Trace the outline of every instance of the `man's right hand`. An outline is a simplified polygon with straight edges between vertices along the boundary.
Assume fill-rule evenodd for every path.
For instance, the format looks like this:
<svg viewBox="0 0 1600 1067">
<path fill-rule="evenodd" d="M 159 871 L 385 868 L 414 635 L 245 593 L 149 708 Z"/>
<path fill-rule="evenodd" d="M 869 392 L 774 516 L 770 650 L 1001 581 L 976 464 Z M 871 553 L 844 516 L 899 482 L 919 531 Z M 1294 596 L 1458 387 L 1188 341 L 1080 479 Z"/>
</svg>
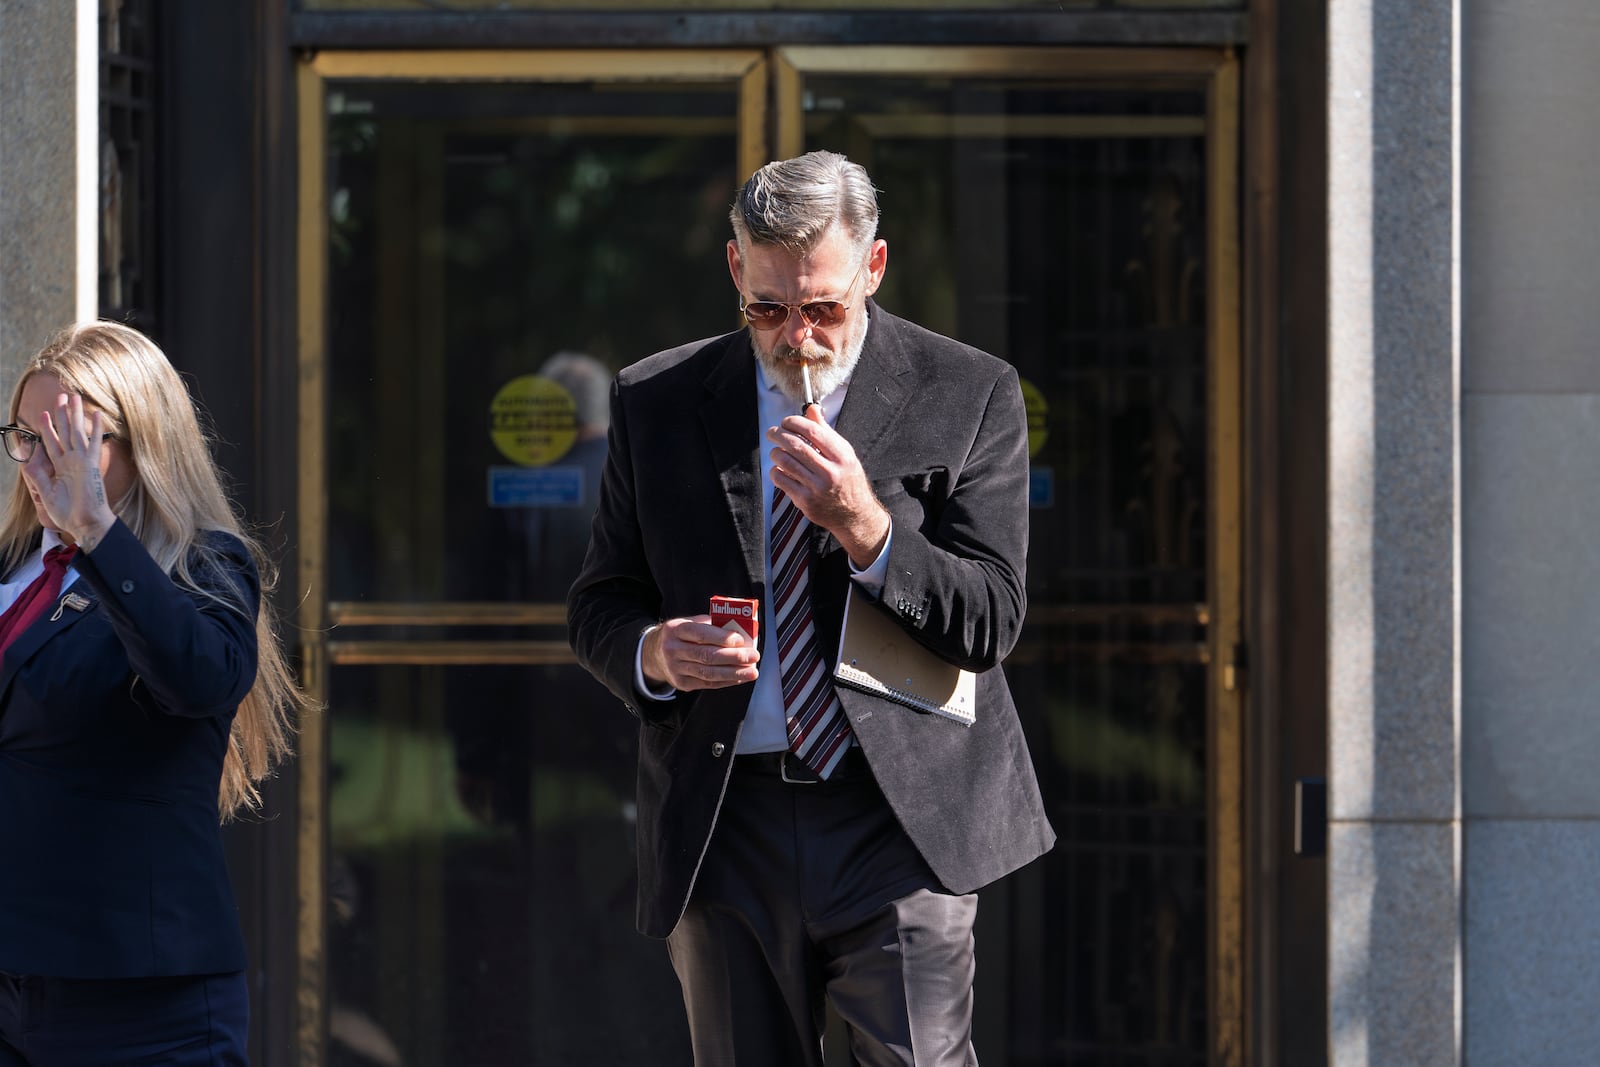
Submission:
<svg viewBox="0 0 1600 1067">
<path fill-rule="evenodd" d="M 680 691 L 720 688 L 756 681 L 760 652 L 748 635 L 742 632 L 712 625 L 710 614 L 666 620 L 645 635 L 641 651 L 641 665 L 645 679 L 653 686 L 669 686 Z"/>
</svg>

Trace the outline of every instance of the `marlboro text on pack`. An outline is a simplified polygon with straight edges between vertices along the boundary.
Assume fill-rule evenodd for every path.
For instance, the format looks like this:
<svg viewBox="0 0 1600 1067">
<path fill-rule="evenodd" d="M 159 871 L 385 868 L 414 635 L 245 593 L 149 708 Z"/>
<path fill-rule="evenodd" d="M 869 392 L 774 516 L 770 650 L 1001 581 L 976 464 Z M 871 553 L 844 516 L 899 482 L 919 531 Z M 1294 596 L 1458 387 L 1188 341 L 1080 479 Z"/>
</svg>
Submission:
<svg viewBox="0 0 1600 1067">
<path fill-rule="evenodd" d="M 723 628 L 736 628 L 748 634 L 752 642 L 757 642 L 759 621 L 759 600 L 751 598 L 740 598 L 713 596 L 710 602 L 710 612 L 713 624 Z"/>
</svg>

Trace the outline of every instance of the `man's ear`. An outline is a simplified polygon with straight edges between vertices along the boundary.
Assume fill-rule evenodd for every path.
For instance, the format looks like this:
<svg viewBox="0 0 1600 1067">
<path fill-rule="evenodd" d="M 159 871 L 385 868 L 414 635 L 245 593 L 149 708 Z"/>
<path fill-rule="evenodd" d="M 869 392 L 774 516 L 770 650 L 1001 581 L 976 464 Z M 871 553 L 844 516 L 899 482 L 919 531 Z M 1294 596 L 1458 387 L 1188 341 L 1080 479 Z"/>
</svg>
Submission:
<svg viewBox="0 0 1600 1067">
<path fill-rule="evenodd" d="M 887 242 L 881 238 L 875 240 L 869 252 L 868 261 L 868 279 L 866 287 L 866 295 L 871 296 L 880 286 L 887 267 Z"/>
<path fill-rule="evenodd" d="M 730 273 L 736 288 L 742 290 L 742 265 L 737 240 L 728 240 L 727 245 L 727 257 Z"/>
</svg>

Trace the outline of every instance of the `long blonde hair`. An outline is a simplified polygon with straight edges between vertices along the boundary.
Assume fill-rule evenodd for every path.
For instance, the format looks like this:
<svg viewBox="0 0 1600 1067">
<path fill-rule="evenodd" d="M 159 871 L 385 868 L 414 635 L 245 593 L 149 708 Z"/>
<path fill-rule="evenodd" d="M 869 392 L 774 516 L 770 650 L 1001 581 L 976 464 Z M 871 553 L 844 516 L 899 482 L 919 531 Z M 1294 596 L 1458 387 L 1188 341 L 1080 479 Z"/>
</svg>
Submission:
<svg viewBox="0 0 1600 1067">
<path fill-rule="evenodd" d="M 255 681 L 234 718 L 220 785 L 219 808 L 223 820 L 261 805 L 258 785 L 291 750 L 294 717 L 313 704 L 296 685 L 277 636 L 269 595 L 277 576 L 259 542 L 247 533 L 223 489 L 221 477 L 187 387 L 160 349 L 139 331 L 105 320 L 76 324 L 61 331 L 23 367 L 11 399 L 10 421 L 15 424 L 24 386 L 36 374 L 54 375 L 68 393 L 76 393 L 103 412 L 103 430 L 126 444 L 135 471 L 130 489 L 111 505 L 157 562 L 180 585 L 243 613 L 243 600 L 231 601 L 199 586 L 192 573 L 198 566 L 213 574 L 223 570 L 205 565 L 214 554 L 203 534 L 222 530 L 242 540 L 256 560 L 262 595 L 256 617 L 258 666 Z M 0 516 L 0 574 L 10 574 L 37 548 L 42 533 L 25 483 L 18 477 Z"/>
</svg>

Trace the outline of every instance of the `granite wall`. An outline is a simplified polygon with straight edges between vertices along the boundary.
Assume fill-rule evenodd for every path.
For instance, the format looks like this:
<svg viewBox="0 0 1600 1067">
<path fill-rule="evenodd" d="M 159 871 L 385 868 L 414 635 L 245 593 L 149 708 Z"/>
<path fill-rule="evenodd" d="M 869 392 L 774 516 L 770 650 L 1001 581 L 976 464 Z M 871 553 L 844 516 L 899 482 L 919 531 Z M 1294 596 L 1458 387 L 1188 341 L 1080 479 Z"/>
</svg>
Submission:
<svg viewBox="0 0 1600 1067">
<path fill-rule="evenodd" d="M 1462 188 L 1463 791 L 1465 815 L 1465 1047 L 1472 1067 L 1503 1064 L 1588 1065 L 1600 1059 L 1600 680 L 1600 260 L 1600 8 L 1593 0 L 1466 0 L 1462 4 L 1463 99 Z"/>
<path fill-rule="evenodd" d="M 1328 441 L 1329 991 L 1330 1061 L 1338 1067 L 1458 1064 L 1462 973 L 1458 580 L 1458 136 L 1456 11 L 1451 0 L 1328 0 L 1328 361 Z"/>
<path fill-rule="evenodd" d="M 98 111 L 98 63 L 94 53 L 98 10 L 96 0 L 0 0 L 0 96 L 5 118 L 0 123 L 0 373 L 8 390 L 13 369 L 63 324 L 94 313 L 96 301 L 95 173 L 80 174 L 79 162 L 85 151 L 94 167 Z M 80 53 L 89 56 L 87 70 L 79 60 Z"/>
</svg>

